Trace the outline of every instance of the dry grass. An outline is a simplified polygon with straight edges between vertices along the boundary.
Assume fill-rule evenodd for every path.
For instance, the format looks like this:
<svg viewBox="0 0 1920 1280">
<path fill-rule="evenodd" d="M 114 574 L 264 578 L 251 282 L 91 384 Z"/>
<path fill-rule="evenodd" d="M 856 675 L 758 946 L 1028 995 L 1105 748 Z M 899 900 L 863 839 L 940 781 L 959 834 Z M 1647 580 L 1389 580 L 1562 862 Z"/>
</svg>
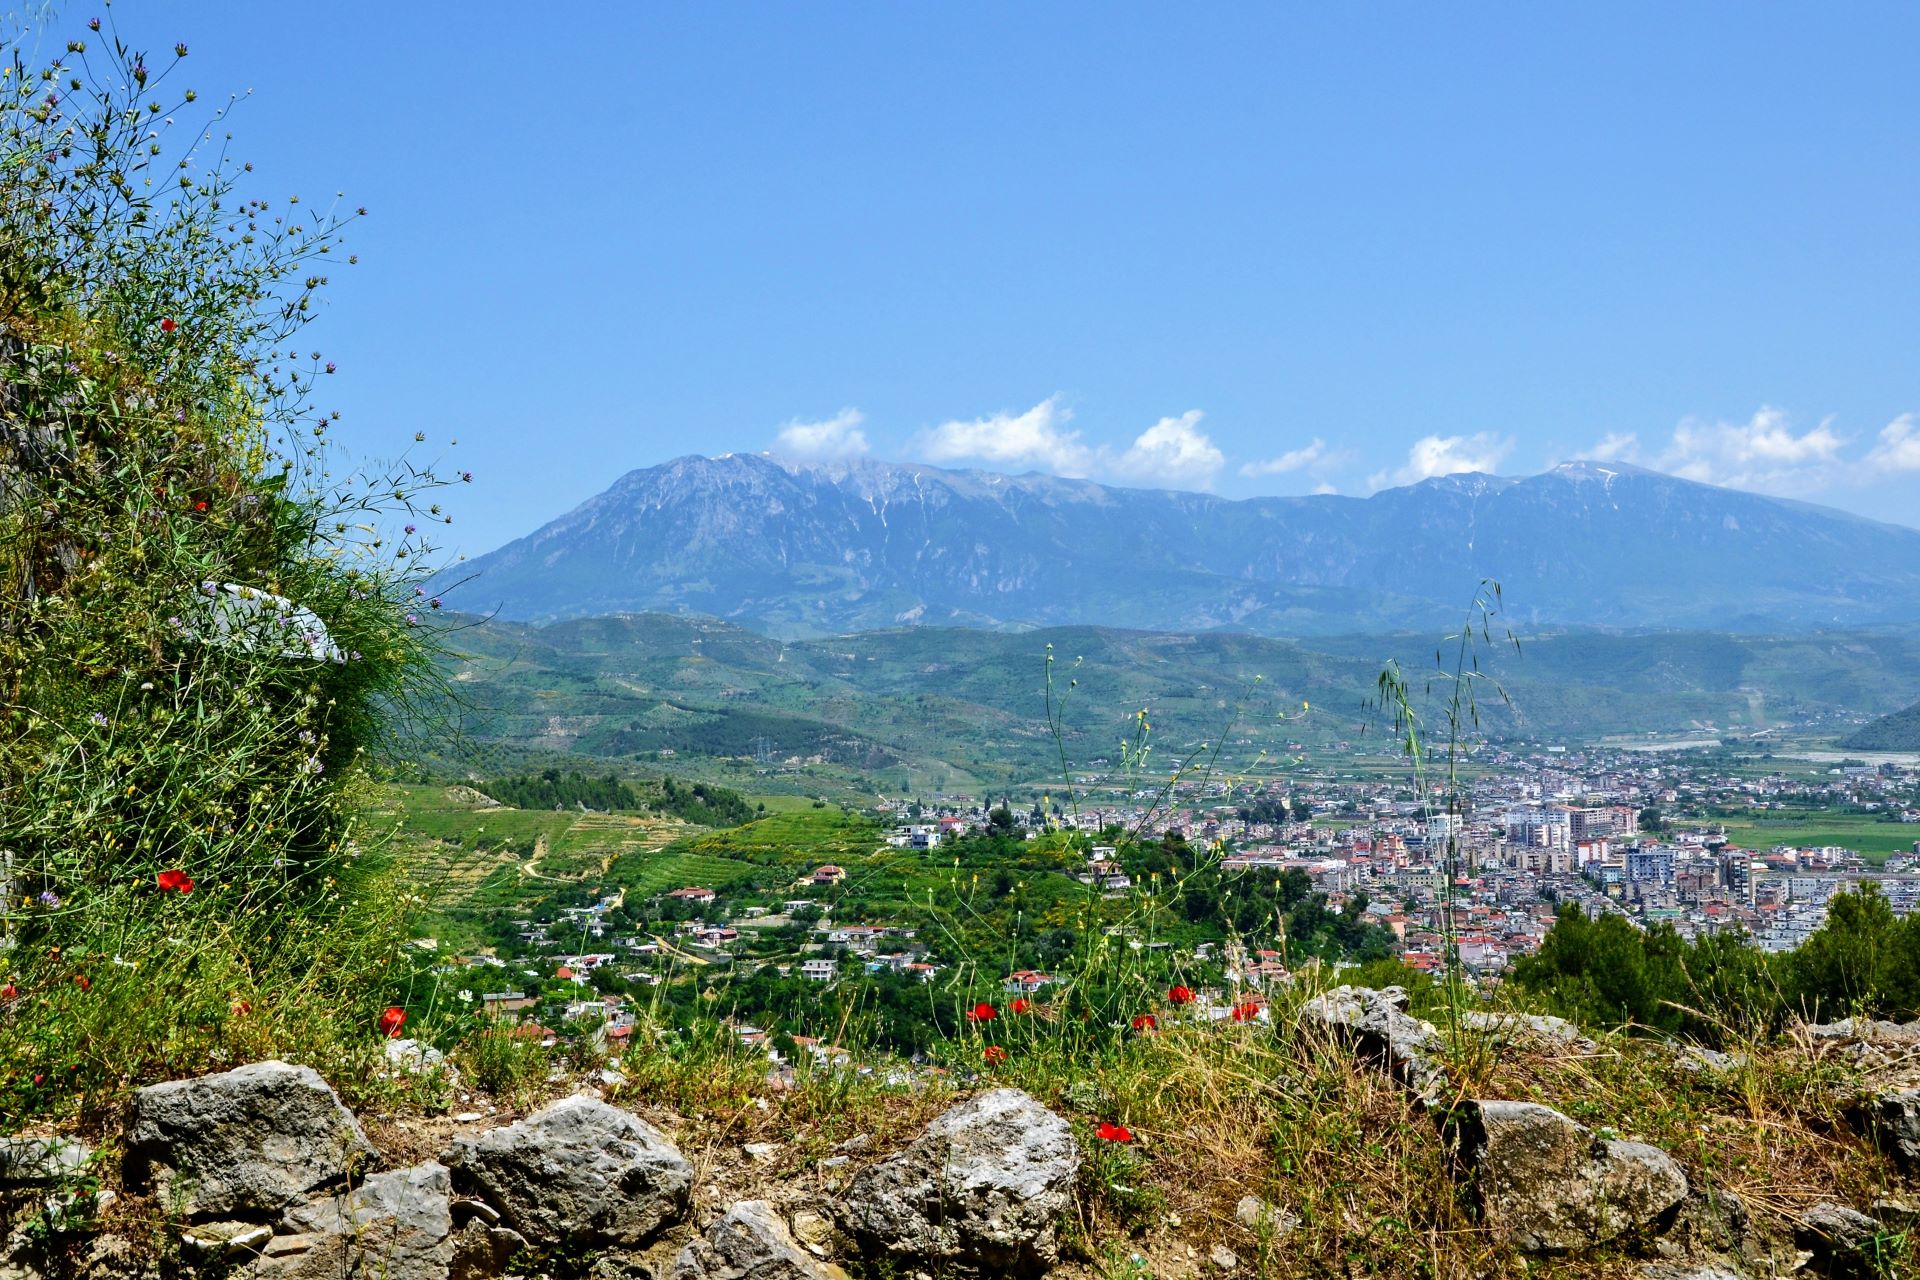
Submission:
<svg viewBox="0 0 1920 1280">
<path fill-rule="evenodd" d="M 1295 1026 L 1283 1002 L 1274 1027 L 1165 1016 L 1158 1031 L 1098 1043 L 1042 1025 L 985 1078 L 924 1070 L 911 1088 L 843 1071 L 804 1072 L 788 1087 L 768 1078 L 763 1058 L 726 1038 L 641 1029 L 619 1063 L 627 1083 L 606 1087 L 585 1058 L 525 1096 L 495 1100 L 484 1122 L 454 1123 L 444 1110 L 488 1109 L 471 1085 L 425 1112 L 401 1089 L 362 1113 L 388 1165 L 438 1156 L 460 1131 L 506 1123 L 580 1087 L 594 1087 L 672 1135 L 698 1170 L 697 1219 L 743 1197 L 768 1199 L 787 1212 L 826 1207 L 861 1167 L 902 1148 L 969 1088 L 1003 1083 L 1026 1089 L 1072 1122 L 1086 1155 L 1063 1278 L 1217 1276 L 1208 1251 L 1224 1244 L 1251 1276 L 1374 1276 L 1448 1280 L 1493 1276 L 1563 1276 L 1599 1280 L 1636 1275 L 1652 1255 L 1630 1243 L 1583 1258 L 1526 1258 L 1480 1229 L 1434 1113 L 1326 1035 Z M 1602 1132 L 1654 1142 L 1680 1160 L 1697 1189 L 1737 1193 L 1753 1213 L 1779 1224 L 1821 1199 L 1863 1205 L 1899 1188 L 1892 1168 L 1846 1127 L 1845 1104 L 1864 1077 L 1860 1068 L 1789 1047 L 1754 1048 L 1749 1065 L 1720 1075 L 1685 1069 L 1664 1046 L 1616 1037 L 1591 1054 L 1522 1045 L 1458 1054 L 1452 1065 L 1461 1096 L 1539 1100 Z M 1237 1223 L 1234 1207 L 1247 1194 L 1262 1198 L 1300 1224 L 1281 1238 Z M 1094 1136 L 1101 1121 L 1126 1125 L 1134 1139 L 1123 1145 Z"/>
</svg>

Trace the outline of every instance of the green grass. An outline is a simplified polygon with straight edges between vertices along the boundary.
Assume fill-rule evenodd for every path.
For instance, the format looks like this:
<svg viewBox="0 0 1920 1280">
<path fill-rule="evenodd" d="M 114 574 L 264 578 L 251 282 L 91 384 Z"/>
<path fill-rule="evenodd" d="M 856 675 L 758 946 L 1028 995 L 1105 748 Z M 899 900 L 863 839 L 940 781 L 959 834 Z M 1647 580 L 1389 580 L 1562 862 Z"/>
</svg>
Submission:
<svg viewBox="0 0 1920 1280">
<path fill-rule="evenodd" d="M 1890 854 L 1911 853 L 1920 836 L 1920 825 L 1882 821 L 1870 815 L 1842 813 L 1804 813 L 1722 819 L 1730 838 L 1743 847 L 1763 851 L 1775 845 L 1806 846 L 1840 846 L 1855 850 L 1873 864 L 1883 863 Z"/>
</svg>

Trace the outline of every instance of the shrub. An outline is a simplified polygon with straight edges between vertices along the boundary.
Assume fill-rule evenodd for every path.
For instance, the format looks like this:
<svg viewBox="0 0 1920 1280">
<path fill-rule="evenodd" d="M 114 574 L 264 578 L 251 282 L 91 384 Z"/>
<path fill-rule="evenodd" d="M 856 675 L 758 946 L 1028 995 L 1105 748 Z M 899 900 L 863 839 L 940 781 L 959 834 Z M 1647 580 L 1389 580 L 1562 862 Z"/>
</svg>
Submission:
<svg viewBox="0 0 1920 1280">
<path fill-rule="evenodd" d="M 0 91 L 0 949 L 0 1125 L 152 1073 L 200 1069 L 240 1054 L 318 1052 L 368 1034 L 404 979 L 405 898 L 354 825 L 357 797 L 388 727 L 431 680 L 430 601 L 413 606 L 431 547 L 417 530 L 446 517 L 423 496 L 440 482 L 412 461 L 336 478 L 315 389 L 334 367 L 296 345 L 353 215 L 243 193 L 244 167 L 209 151 L 221 116 L 173 83 L 187 46 L 151 63 L 97 22 L 50 67 L 30 69 L 13 41 Z"/>
</svg>

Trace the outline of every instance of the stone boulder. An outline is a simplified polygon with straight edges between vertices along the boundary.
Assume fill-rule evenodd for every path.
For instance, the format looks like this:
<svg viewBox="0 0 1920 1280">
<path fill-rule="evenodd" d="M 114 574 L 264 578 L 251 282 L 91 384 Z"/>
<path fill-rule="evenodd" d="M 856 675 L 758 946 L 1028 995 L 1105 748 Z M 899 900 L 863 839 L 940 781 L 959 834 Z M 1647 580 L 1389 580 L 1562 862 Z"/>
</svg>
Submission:
<svg viewBox="0 0 1920 1280">
<path fill-rule="evenodd" d="M 1877 1219 L 1845 1206 L 1828 1202 L 1817 1204 L 1800 1215 L 1794 1226 L 1795 1241 L 1813 1255 L 1812 1274 L 1849 1280 L 1875 1280 L 1900 1273 L 1886 1269 L 1887 1256 L 1898 1243 Z"/>
<path fill-rule="evenodd" d="M 136 1093 L 129 1139 L 130 1169 L 136 1180 L 155 1185 L 164 1203 L 181 1202 L 193 1217 L 231 1217 L 276 1213 L 315 1190 L 343 1180 L 355 1166 L 375 1154 L 363 1130 L 326 1082 L 313 1069 L 265 1060 L 222 1073 L 147 1087 Z"/>
<path fill-rule="evenodd" d="M 693 1169 L 665 1134 L 632 1115 L 589 1095 L 575 1095 L 515 1124 L 458 1139 L 447 1156 L 456 1188 L 492 1204 L 506 1225 L 540 1250 L 641 1245 L 686 1214 L 693 1180 Z"/>
<path fill-rule="evenodd" d="M 1038 1274 L 1059 1258 L 1058 1224 L 1070 1206 L 1081 1157 L 1069 1125 L 1023 1091 L 1002 1088 L 982 1093 L 942 1113 L 907 1149 L 856 1174 L 846 1194 L 846 1224 L 867 1253 L 991 1275 Z"/>
<path fill-rule="evenodd" d="M 26 1138 L 0 1138 L 0 1189 L 18 1186 L 57 1183 L 79 1175 L 92 1159 L 93 1149 L 77 1141 L 62 1137 Z"/>
<path fill-rule="evenodd" d="M 239 1273 L 248 1280 L 448 1280 L 455 1249 L 450 1201 L 451 1186 L 448 1168 L 434 1161 L 416 1167 L 372 1175 L 352 1190 L 336 1196 L 318 1197 L 290 1208 L 283 1217 L 281 1231 L 265 1244 L 261 1256 Z"/>
<path fill-rule="evenodd" d="M 846 1274 L 840 1267 L 815 1260 L 801 1249 L 785 1222 L 766 1201 L 737 1202 L 713 1224 L 706 1237 L 691 1242 L 676 1258 L 668 1274 L 668 1280 L 846 1280 Z"/>
<path fill-rule="evenodd" d="M 1582 1033 L 1576 1024 L 1556 1016 L 1521 1013 L 1471 1010 L 1460 1013 L 1460 1025 L 1498 1041 L 1526 1044 L 1557 1051 L 1591 1054 L 1598 1051 L 1597 1043 Z"/>
<path fill-rule="evenodd" d="M 1656 1225 L 1686 1197 L 1689 1183 L 1679 1166 L 1666 1152 L 1642 1143 L 1601 1139 L 1557 1110 L 1537 1104 L 1504 1100 L 1469 1103 L 1459 1121 L 1460 1157 L 1470 1175 L 1484 1224 L 1496 1235 L 1531 1251 L 1565 1252 L 1583 1249 Z"/>
<path fill-rule="evenodd" d="M 1364 1056 L 1377 1063 L 1427 1103 L 1436 1104 L 1445 1097 L 1450 1083 L 1444 1069 L 1435 1059 L 1443 1044 L 1434 1025 L 1406 1014 L 1408 995 L 1400 986 L 1376 989 L 1343 985 L 1309 1000 L 1300 1009 L 1301 1024 L 1322 1029 L 1349 1043 Z"/>
<path fill-rule="evenodd" d="M 1881 1147 L 1909 1174 L 1920 1174 L 1920 1086 L 1881 1094 L 1870 1099 L 1866 1107 L 1867 1126 Z"/>
</svg>

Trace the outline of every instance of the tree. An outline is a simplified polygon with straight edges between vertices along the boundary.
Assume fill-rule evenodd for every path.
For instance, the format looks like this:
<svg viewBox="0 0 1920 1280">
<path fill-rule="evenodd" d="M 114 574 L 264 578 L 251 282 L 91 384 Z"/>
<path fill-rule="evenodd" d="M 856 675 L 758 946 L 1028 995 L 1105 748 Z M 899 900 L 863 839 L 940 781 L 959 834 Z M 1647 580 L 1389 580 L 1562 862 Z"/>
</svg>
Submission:
<svg viewBox="0 0 1920 1280">
<path fill-rule="evenodd" d="M 1797 980 L 1797 996 L 1810 1018 L 1827 1019 L 1858 1013 L 1869 1016 L 1901 1018 L 1913 1016 L 1920 1004 L 1920 926 L 1914 917 L 1898 920 L 1876 884 L 1864 883 L 1854 890 L 1837 894 L 1829 901 L 1827 919 L 1795 953 L 1793 969 Z"/>
</svg>

